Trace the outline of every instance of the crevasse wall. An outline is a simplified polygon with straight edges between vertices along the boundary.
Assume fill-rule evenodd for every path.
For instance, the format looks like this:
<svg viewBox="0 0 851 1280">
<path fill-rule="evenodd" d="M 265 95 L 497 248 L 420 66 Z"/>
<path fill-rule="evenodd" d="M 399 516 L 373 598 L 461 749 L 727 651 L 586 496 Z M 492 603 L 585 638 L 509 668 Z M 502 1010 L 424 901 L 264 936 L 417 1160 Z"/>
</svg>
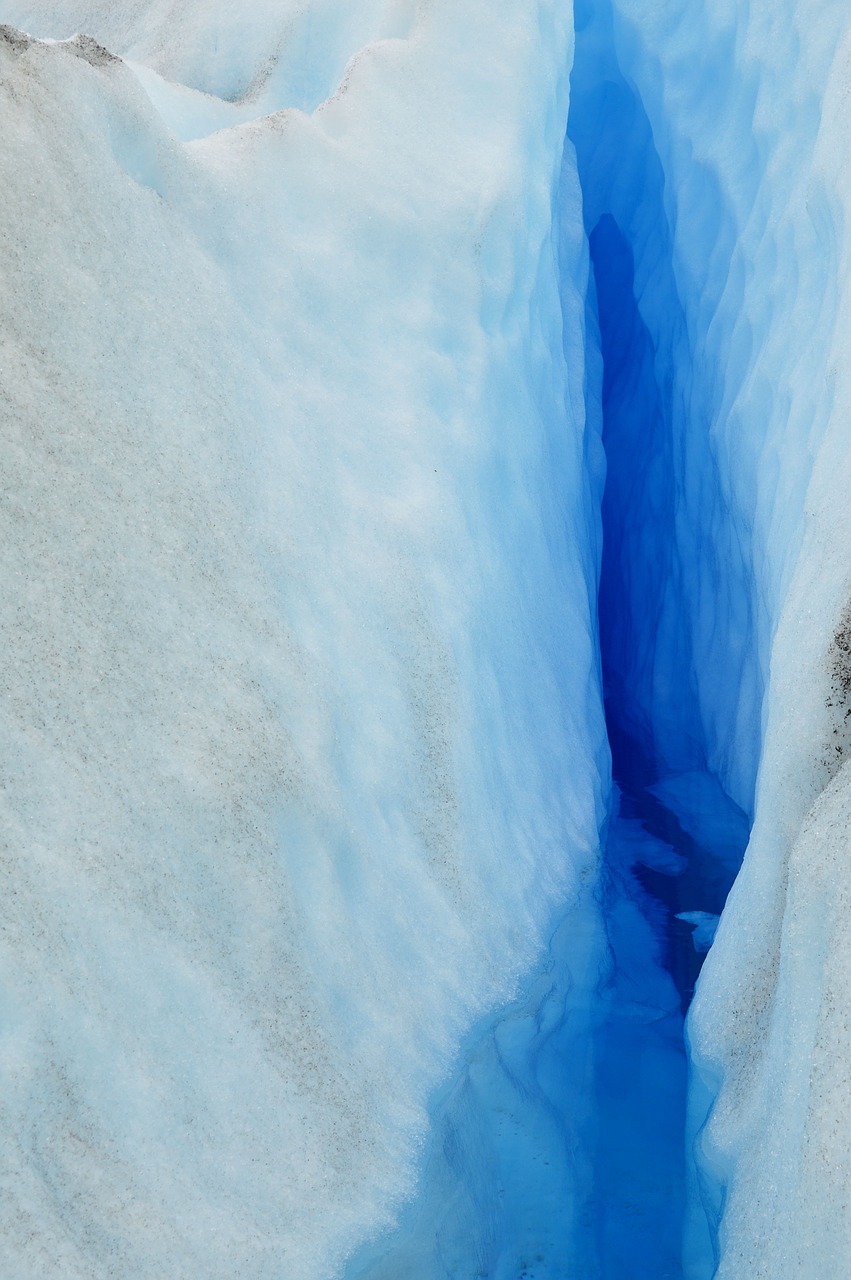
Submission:
<svg viewBox="0 0 851 1280">
<path fill-rule="evenodd" d="M 585 2 L 576 8 L 576 57 L 572 73 L 569 136 L 576 146 L 586 232 L 593 266 L 591 310 L 599 327 L 604 360 L 601 389 L 590 394 L 602 403 L 607 470 L 602 509 L 604 532 L 598 608 L 606 700 L 610 710 L 610 730 L 627 736 L 658 773 L 719 766 L 715 727 L 729 709 L 742 721 L 737 780 L 746 804 L 758 746 L 759 679 L 747 641 L 751 605 L 747 570 L 741 557 L 716 544 L 726 536 L 717 468 L 706 433 L 685 410 L 684 395 L 694 389 L 689 338 L 673 262 L 673 243 L 665 200 L 665 175 L 642 99 L 619 65 L 610 4 Z M 726 615 L 713 619 L 713 638 L 720 662 L 737 667 L 740 679 L 712 679 L 708 706 L 701 706 L 697 653 L 707 628 L 698 611 L 704 582 L 721 555 L 730 592 L 738 606 L 732 628 Z M 742 705 L 742 687 L 751 692 L 751 705 Z"/>
<path fill-rule="evenodd" d="M 849 453 L 847 360 L 848 274 L 845 222 L 849 196 L 844 161 L 849 76 L 845 14 L 840 6 L 662 4 L 653 8 L 618 0 L 613 28 L 620 65 L 641 94 L 665 176 L 665 203 L 673 237 L 673 262 L 693 363 L 679 378 L 683 408 L 693 430 L 707 433 L 724 504 L 706 511 L 691 544 L 698 585 L 694 609 L 695 666 L 703 716 L 716 743 L 711 761 L 736 796 L 747 796 L 742 763 L 756 758 L 738 731 L 752 695 L 746 686 L 728 704 L 718 700 L 717 636 L 740 625 L 744 642 L 757 656 L 756 675 L 766 688 L 752 840 L 699 985 L 689 1027 L 694 1067 L 691 1124 L 701 1175 L 685 1266 L 699 1257 L 704 1206 L 718 1232 L 717 1274 L 724 1277 L 845 1275 L 849 1253 L 846 1131 L 840 1118 L 846 1056 L 846 959 L 839 918 L 847 899 L 846 756 L 848 745 L 847 601 L 849 597 L 848 506 Z M 728 577 L 728 565 L 742 556 L 753 584 L 755 611 L 745 613 Z"/>
<path fill-rule="evenodd" d="M 761 695 L 749 686 L 767 683 L 770 644 L 800 544 L 812 459 L 828 419 L 829 397 L 812 372 L 823 367 L 825 345 L 834 323 L 835 291 L 832 240 L 836 233 L 830 186 L 813 177 L 812 160 L 820 116 L 819 85 L 827 71 L 839 20 L 838 9 L 826 8 L 817 24 L 789 10 L 662 4 L 648 14 L 627 2 L 614 5 L 613 41 L 622 71 L 640 95 L 664 176 L 664 210 L 672 237 L 672 270 L 689 359 L 670 361 L 674 385 L 676 446 L 683 492 L 676 538 L 691 600 L 693 667 L 711 751 L 710 764 L 744 802 L 751 790 L 758 749 L 744 738 Z M 739 630 L 743 663 L 736 680 L 719 671 L 719 659 Z M 657 331 L 665 313 L 651 298 L 642 308 Z M 752 653 L 758 655 L 754 674 L 747 673 Z"/>
<path fill-rule="evenodd" d="M 562 164 L 572 35 L 568 7 L 524 0 L 499 16 L 482 3 L 159 4 L 3 3 L 0 18 L 52 40 L 85 30 L 137 66 L 134 73 L 88 39 L 49 45 L 7 31 L 2 38 L 3 553 L 4 709 L 3 1265 L 8 1276 L 329 1276 L 411 1187 L 427 1099 L 469 1025 L 508 998 L 593 866 L 607 776 L 594 621 L 601 472 L 583 395 L 597 359 L 586 331 L 587 256 L 575 170 Z M 704 760 L 756 819 L 750 849 L 701 982 L 691 1023 L 693 1128 L 700 1169 L 691 1248 L 704 1257 L 703 1204 L 718 1234 L 719 1277 L 837 1277 L 849 1255 L 845 1081 L 849 568 L 847 134 L 848 49 L 842 5 L 616 0 L 601 32 L 611 54 L 668 231 L 662 242 L 615 173 L 599 173 L 595 196 L 629 228 L 636 304 L 666 396 L 679 500 L 670 518 L 677 611 L 660 593 L 660 632 L 669 651 L 684 641 Z M 535 1014 L 521 1008 L 487 1042 L 504 1065 L 537 1051 Z M 664 670 L 624 669 L 647 719 L 666 706 Z"/>
<path fill-rule="evenodd" d="M 851 1253 L 851 1219 L 848 1207 L 848 1140 L 841 1099 L 846 1093 L 848 976 L 847 947 L 840 916 L 848 899 L 848 824 L 849 674 L 847 640 L 851 578 L 849 571 L 849 384 L 848 380 L 849 268 L 846 225 L 850 194 L 844 157 L 848 125 L 849 46 L 846 14 L 831 7 L 798 25 L 794 73 L 824 88 L 816 129 L 805 153 L 794 158 L 802 177 L 789 205 L 795 232 L 788 251 L 801 261 L 803 279 L 785 322 L 789 429 L 804 459 L 811 457 L 810 481 L 796 503 L 798 556 L 789 570 L 772 651 L 770 692 L 757 815 L 751 846 L 695 1011 L 694 1036 L 698 1059 L 723 1072 L 724 1084 L 704 1140 L 708 1163 L 732 1166 L 722 1226 L 720 1276 L 843 1276 Z M 785 494 L 772 519 L 772 539 L 782 543 L 788 516 Z M 821 279 L 807 281 L 806 263 L 822 263 Z"/>
<path fill-rule="evenodd" d="M 553 231 L 567 108 L 571 15 L 556 5 L 523 0 L 496 24 L 486 4 L 440 2 L 386 28 L 375 5 L 350 10 L 340 29 L 379 38 L 351 61 L 338 91 L 310 116 L 292 108 L 221 130 L 230 106 L 210 93 L 241 93 L 279 46 L 278 8 L 255 6 L 239 33 L 217 27 L 233 10 L 193 5 L 161 8 L 0 5 L 0 17 L 61 37 L 80 27 L 196 88 L 142 78 L 89 38 L 56 44 L 2 32 L 3 454 L 3 831 L 2 1272 L 8 1276 L 328 1277 L 410 1188 L 428 1099 L 470 1022 L 506 1000 L 544 945 L 555 912 L 593 872 L 607 771 L 593 615 L 598 494 L 587 481 L 582 358 L 585 264 L 577 183 L 566 185 L 575 214 L 559 247 Z M 559 291 L 559 256 L 576 288 Z"/>
</svg>

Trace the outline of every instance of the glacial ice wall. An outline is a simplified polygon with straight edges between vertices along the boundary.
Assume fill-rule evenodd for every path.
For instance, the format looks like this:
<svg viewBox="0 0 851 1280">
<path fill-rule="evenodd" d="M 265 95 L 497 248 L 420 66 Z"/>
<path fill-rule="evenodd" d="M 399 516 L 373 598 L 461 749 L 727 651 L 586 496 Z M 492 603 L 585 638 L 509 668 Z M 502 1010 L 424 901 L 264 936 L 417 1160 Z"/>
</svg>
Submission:
<svg viewBox="0 0 851 1280">
<path fill-rule="evenodd" d="M 554 912 L 593 872 L 607 770 L 593 615 L 599 494 L 586 475 L 582 328 L 587 261 L 576 180 L 560 188 L 572 35 L 568 10 L 524 0 L 494 24 L 486 4 L 434 4 L 387 28 L 377 6 L 352 7 L 336 35 L 379 37 L 350 62 L 340 88 L 311 115 L 288 108 L 223 129 L 231 104 L 277 53 L 277 8 L 258 6 L 237 34 L 231 7 L 188 6 L 163 8 L 2 5 L 1 17 L 53 38 L 87 27 L 115 53 L 86 37 L 53 44 L 2 31 L 3 455 L 3 830 L 2 1272 L 8 1276 L 328 1277 L 409 1188 L 428 1098 L 471 1020 L 507 999 L 546 941 Z M 138 76 L 114 55 L 127 53 L 192 88 Z M 555 242 L 555 198 L 567 204 Z M 320 34 L 330 6 L 313 6 Z"/>
<path fill-rule="evenodd" d="M 750 754 L 737 731 L 740 714 L 716 694 L 726 681 L 714 656 L 717 637 L 740 626 L 747 648 L 758 659 L 751 676 L 766 689 L 752 840 L 701 978 L 689 1026 L 693 1060 L 692 1125 L 701 1173 L 685 1270 L 700 1255 L 703 1207 L 719 1232 L 718 1277 L 844 1277 L 851 1254 L 851 1222 L 847 1208 L 848 1137 L 840 1100 L 845 1093 L 847 969 L 839 919 L 847 895 L 848 607 L 851 585 L 848 490 L 851 467 L 848 371 L 847 134 L 848 26 L 844 6 L 641 4 L 617 0 L 613 33 L 621 68 L 642 97 L 665 176 L 665 201 L 673 237 L 673 263 L 692 361 L 679 375 L 683 411 L 693 432 L 706 431 L 724 499 L 723 509 L 707 510 L 689 555 L 695 567 L 694 664 L 702 715 L 717 743 L 712 763 L 736 797 L 746 798 Z M 742 559 L 752 583 L 752 607 L 745 609 L 728 568 Z"/>
<path fill-rule="evenodd" d="M 755 820 L 750 848 L 701 978 L 690 1024 L 692 1137 L 698 1160 L 684 1274 L 702 1278 L 716 1231 L 718 1277 L 845 1277 L 851 1249 L 846 1126 L 849 689 L 851 636 L 847 102 L 851 53 L 843 4 L 720 0 L 577 2 L 572 135 L 565 147 L 575 15 L 552 0 L 519 0 L 495 20 L 483 0 L 321 0 L 259 4 L 1 0 L 2 37 L 3 605 L 4 878 L 1 1245 L 4 1275 L 329 1277 L 411 1192 L 430 1099 L 471 1026 L 490 1028 L 458 1077 L 474 1173 L 487 1110 L 504 1105 L 508 1136 L 488 1134 L 487 1195 L 524 1142 L 554 1164 L 563 1233 L 575 1229 L 580 1168 L 564 1155 L 587 1116 L 588 1071 L 568 1000 L 591 1002 L 600 962 L 593 881 L 608 782 L 595 618 L 602 471 L 593 402 L 600 357 L 589 294 L 630 292 L 630 322 L 602 339 L 640 352 L 653 445 L 633 469 L 657 487 L 659 520 L 612 537 L 601 610 L 614 637 L 611 681 L 662 758 L 709 768 Z M 550 952 L 564 967 L 535 980 L 528 1002 L 489 1024 L 546 944 L 557 911 L 566 913 Z M 551 1223 L 551 1204 L 521 1194 L 483 1234 Z M 496 1211 L 473 1178 L 456 1219 L 464 1267 L 469 1213 Z M 630 468 L 619 468 L 608 501 L 630 512 Z"/>
</svg>

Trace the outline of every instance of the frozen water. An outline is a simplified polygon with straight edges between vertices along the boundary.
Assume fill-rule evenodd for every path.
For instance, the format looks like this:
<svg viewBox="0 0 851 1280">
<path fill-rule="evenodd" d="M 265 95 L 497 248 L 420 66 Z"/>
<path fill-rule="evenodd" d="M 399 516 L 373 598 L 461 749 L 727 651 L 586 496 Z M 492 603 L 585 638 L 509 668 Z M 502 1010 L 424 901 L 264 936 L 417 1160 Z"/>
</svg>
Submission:
<svg viewBox="0 0 851 1280">
<path fill-rule="evenodd" d="M 432 1123 L 417 1196 L 405 1207 L 394 1232 L 369 1243 L 355 1254 L 345 1280 L 432 1280 L 444 1276 L 492 1276 L 504 1280 L 541 1280 L 573 1274 L 575 1265 L 591 1253 L 585 1247 L 595 1163 L 595 1032 L 601 1016 L 598 981 L 607 964 L 598 906 L 590 884 L 566 915 L 550 942 L 546 961 L 517 1002 L 472 1032 L 461 1052 L 459 1069 L 432 1102 Z"/>
<path fill-rule="evenodd" d="M 696 951 L 707 952 L 714 940 L 720 916 L 710 913 L 701 911 L 679 912 L 677 918 L 694 926 L 692 938 Z"/>
<path fill-rule="evenodd" d="M 3 766 L 2 1270 L 6 1276 L 331 1278 L 477 1276 L 846 1280 L 851 1252 L 846 1068 L 851 504 L 847 5 L 786 0 L 576 0 L 520 0 L 495 21 L 484 0 L 311 0 L 236 6 L 221 0 L 0 0 L 0 34 L 3 411 Z M 685 1035 L 682 1019 L 719 916 Z M 723 905 L 753 821 L 749 850 L 727 906 Z"/>
<path fill-rule="evenodd" d="M 372 41 L 409 38 L 417 21 L 417 0 L 275 0 L 261 0 L 247 7 L 220 0 L 150 0 L 142 5 L 126 0 L 4 0 L 2 20 L 39 37 L 66 39 L 83 30 L 113 52 L 142 65 L 145 85 L 154 83 L 151 73 L 169 82 L 174 99 L 189 103 L 188 90 L 239 105 L 258 118 L 285 106 L 311 111 L 336 90 L 351 59 Z"/>
<path fill-rule="evenodd" d="M 0 42 L 4 128 L 0 222 L 4 310 L 3 705 L 4 826 L 2 1264 L 4 1276 L 329 1277 L 411 1188 L 429 1098 L 470 1024 L 510 998 L 551 934 L 555 912 L 592 876 L 608 765 L 596 670 L 593 583 L 598 494 L 586 475 L 581 323 L 586 266 L 575 176 L 557 244 L 553 225 L 566 119 L 570 18 L 525 2 L 494 30 L 486 6 L 432 5 L 410 40 L 388 39 L 366 47 L 341 91 L 311 116 L 291 110 L 181 143 L 128 67 L 91 40 L 46 44 L 9 33 Z M 103 7 L 107 26 L 137 20 L 193 66 L 206 13 L 186 5 L 165 32 L 157 9 Z M 480 69 L 469 76 L 469 31 L 479 30 Z M 140 57 L 144 33 L 114 46 Z M 574 289 L 559 290 L 559 259 Z"/>
<path fill-rule="evenodd" d="M 835 833 L 816 855 L 806 815 L 847 753 L 842 647 L 849 586 L 847 487 L 849 469 L 846 366 L 834 353 L 847 336 L 847 255 L 843 225 L 849 197 L 842 157 L 847 88 L 847 12 L 840 6 L 750 4 L 742 8 L 664 3 L 651 9 L 627 0 L 617 4 L 615 40 L 622 68 L 645 106 L 665 178 L 665 207 L 673 234 L 673 264 L 692 354 L 681 399 L 695 428 L 705 423 L 723 500 L 709 507 L 696 548 L 711 571 L 698 597 L 695 661 L 701 709 L 720 747 L 737 718 L 712 715 L 713 688 L 722 685 L 723 670 L 710 651 L 717 635 L 739 628 L 756 660 L 751 687 L 767 683 L 753 836 L 697 991 L 688 1031 L 694 1066 L 690 1125 L 700 1164 L 685 1270 L 703 1255 L 703 1208 L 719 1224 L 717 1275 L 725 1277 L 843 1277 L 848 1271 L 849 1214 L 840 1204 L 849 1134 L 834 1110 L 834 1138 L 827 1140 L 818 1111 L 841 1075 L 843 1016 L 828 1013 L 827 991 L 844 960 L 827 942 L 832 903 L 822 897 L 821 923 L 791 945 L 796 910 L 795 867 L 816 892 L 821 864 L 838 856 Z M 748 790 L 739 784 L 743 741 L 737 733 L 712 756 L 715 771 L 745 810 Z M 748 568 L 753 605 L 751 624 L 728 580 L 724 538 L 731 535 Z M 820 1060 L 802 1006 L 822 1009 Z M 822 1196 L 808 1171 L 821 1161 Z M 826 1071 L 812 1092 L 797 1087 Z"/>
</svg>

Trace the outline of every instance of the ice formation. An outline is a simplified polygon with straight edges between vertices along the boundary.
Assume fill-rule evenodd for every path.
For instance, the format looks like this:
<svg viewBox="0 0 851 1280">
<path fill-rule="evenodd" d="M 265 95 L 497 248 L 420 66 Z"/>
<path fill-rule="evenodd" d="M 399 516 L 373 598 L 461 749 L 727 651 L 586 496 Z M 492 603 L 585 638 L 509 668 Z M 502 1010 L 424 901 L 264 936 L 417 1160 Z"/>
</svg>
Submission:
<svg viewBox="0 0 851 1280">
<path fill-rule="evenodd" d="M 847 1103 L 851 624 L 851 478 L 847 134 L 851 27 L 840 1 L 518 0 L 495 16 L 484 0 L 0 1 L 3 521 L 3 873 L 0 1270 L 12 1280 L 60 1276 L 273 1280 L 562 1280 L 566 1277 L 845 1280 L 851 1268 Z"/>
</svg>

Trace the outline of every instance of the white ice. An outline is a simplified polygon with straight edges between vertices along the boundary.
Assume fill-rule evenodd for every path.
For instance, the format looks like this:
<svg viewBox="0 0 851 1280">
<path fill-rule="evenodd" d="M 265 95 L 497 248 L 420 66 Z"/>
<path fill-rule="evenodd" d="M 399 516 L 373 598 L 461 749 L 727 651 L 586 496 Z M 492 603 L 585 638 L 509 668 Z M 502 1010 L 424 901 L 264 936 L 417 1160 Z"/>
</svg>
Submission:
<svg viewBox="0 0 851 1280">
<path fill-rule="evenodd" d="M 327 60 L 305 102 L 336 90 L 312 115 L 290 109 L 228 128 L 228 105 L 210 106 L 201 141 L 182 143 L 199 96 L 157 88 L 90 39 L 44 44 L 7 32 L 0 43 L 3 331 L 3 761 L 2 1274 L 12 1280 L 58 1276 L 327 1278 L 411 1188 L 429 1098 L 472 1019 L 507 1000 L 546 942 L 554 914 L 593 869 L 605 782 L 605 741 L 595 668 L 592 590 L 597 496 L 586 479 L 581 326 L 585 255 L 575 186 L 561 244 L 553 228 L 567 107 L 570 13 L 525 0 L 495 25 L 482 1 L 428 6 L 313 6 L 317 46 Z M 233 7 L 38 6 L 37 13 L 6 3 L 0 16 L 55 39 L 80 29 L 207 95 L 244 96 L 290 30 L 276 6 Z M 559 255 L 575 283 L 562 314 Z"/>
<path fill-rule="evenodd" d="M 602 461 L 584 398 L 596 357 L 585 327 L 588 256 L 572 152 L 564 153 L 574 14 L 552 0 L 518 0 L 498 14 L 482 0 L 319 0 L 273 4 L 0 0 L 0 19 L 40 39 L 0 32 L 2 396 L 2 1019 L 0 1023 L 0 1259 L 9 1280 L 107 1276 L 329 1280 L 412 1191 L 431 1097 L 470 1026 L 509 1000 L 542 951 L 557 913 L 589 896 L 609 780 L 594 624 Z M 641 206 L 631 209 L 641 318 L 670 365 L 677 429 L 677 536 L 698 711 L 710 769 L 754 822 L 750 847 L 707 959 L 689 1025 L 696 1172 L 686 1270 L 706 1264 L 705 1207 L 718 1234 L 718 1280 L 847 1280 L 851 1255 L 851 1160 L 847 1110 L 851 585 L 851 185 L 847 163 L 851 37 L 842 0 L 615 0 L 606 18 L 621 72 L 642 101 L 661 177 L 680 327 L 671 339 Z"/>
<path fill-rule="evenodd" d="M 850 1131 L 841 1103 L 847 1075 L 848 945 L 839 924 L 847 891 L 847 754 L 849 749 L 847 624 L 851 585 L 851 432 L 851 277 L 847 229 L 851 198 L 847 162 L 850 31 L 846 6 L 836 3 L 687 4 L 617 0 L 617 40 L 624 66 L 643 96 L 663 166 L 678 280 L 696 359 L 685 404 L 708 433 L 729 508 L 707 520 L 701 546 L 719 540 L 709 560 L 711 588 L 698 599 L 696 634 L 705 638 L 696 670 L 705 707 L 713 708 L 713 686 L 726 677 L 712 657 L 714 639 L 736 612 L 725 574 L 724 538 L 745 549 L 752 569 L 757 617 L 749 626 L 766 690 L 753 836 L 700 981 L 689 1025 L 695 1066 L 692 1109 L 705 1203 L 720 1224 L 719 1279 L 845 1277 L 851 1264 Z M 737 799 L 733 716 L 718 720 L 716 768 Z"/>
</svg>

